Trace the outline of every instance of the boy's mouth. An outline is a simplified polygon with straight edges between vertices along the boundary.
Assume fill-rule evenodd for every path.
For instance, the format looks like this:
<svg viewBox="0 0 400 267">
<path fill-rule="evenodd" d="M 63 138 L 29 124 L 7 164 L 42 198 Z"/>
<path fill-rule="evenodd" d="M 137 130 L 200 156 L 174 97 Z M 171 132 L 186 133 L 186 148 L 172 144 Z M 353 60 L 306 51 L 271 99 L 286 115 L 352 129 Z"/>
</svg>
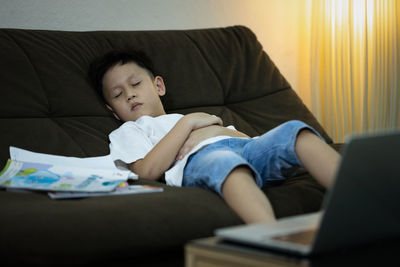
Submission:
<svg viewBox="0 0 400 267">
<path fill-rule="evenodd" d="M 144 104 L 140 103 L 133 103 L 131 107 L 131 111 L 133 111 L 138 109 Z"/>
</svg>

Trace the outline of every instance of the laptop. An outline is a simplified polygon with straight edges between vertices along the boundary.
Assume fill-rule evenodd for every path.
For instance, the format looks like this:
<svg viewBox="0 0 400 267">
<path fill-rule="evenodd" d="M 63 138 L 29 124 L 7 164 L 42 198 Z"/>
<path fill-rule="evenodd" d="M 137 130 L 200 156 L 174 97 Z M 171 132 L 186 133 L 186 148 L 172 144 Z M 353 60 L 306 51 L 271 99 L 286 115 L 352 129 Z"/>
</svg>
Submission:
<svg viewBox="0 0 400 267">
<path fill-rule="evenodd" d="M 382 134 L 357 136 L 352 138 L 346 143 L 342 152 L 342 157 L 334 184 L 327 193 L 323 203 L 322 211 L 315 213 L 283 218 L 271 223 L 256 224 L 237 226 L 219 229 L 215 231 L 216 236 L 220 237 L 224 240 L 264 248 L 278 250 L 289 253 L 301 255 L 309 255 L 339 249 L 351 247 L 365 243 L 400 237 L 400 132 Z"/>
</svg>

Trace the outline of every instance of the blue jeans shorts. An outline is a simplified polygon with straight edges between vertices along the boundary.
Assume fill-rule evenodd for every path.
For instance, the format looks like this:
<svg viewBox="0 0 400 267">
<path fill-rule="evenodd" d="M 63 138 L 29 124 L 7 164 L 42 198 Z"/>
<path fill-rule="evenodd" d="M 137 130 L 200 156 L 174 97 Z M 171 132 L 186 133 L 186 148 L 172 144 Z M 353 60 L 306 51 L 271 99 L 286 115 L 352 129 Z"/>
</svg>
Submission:
<svg viewBox="0 0 400 267">
<path fill-rule="evenodd" d="M 247 166 L 253 171 L 256 184 L 261 188 L 272 182 L 280 181 L 295 174 L 296 170 L 302 165 L 297 156 L 295 150 L 295 143 L 298 133 L 304 129 L 309 129 L 322 139 L 322 137 L 312 128 L 306 124 L 300 121 L 288 121 L 258 137 L 249 139 L 243 138 L 231 138 L 222 140 L 209 145 L 203 148 L 189 157 L 184 170 L 182 185 L 209 188 L 222 196 L 222 185 L 229 174 L 238 166 Z"/>
</svg>

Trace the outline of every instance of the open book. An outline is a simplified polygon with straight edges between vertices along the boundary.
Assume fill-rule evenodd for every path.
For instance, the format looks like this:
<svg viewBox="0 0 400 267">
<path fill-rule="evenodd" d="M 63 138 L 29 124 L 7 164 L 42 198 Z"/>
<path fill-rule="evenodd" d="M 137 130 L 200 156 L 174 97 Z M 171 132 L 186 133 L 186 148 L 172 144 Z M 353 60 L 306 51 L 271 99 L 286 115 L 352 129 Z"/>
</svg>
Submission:
<svg viewBox="0 0 400 267">
<path fill-rule="evenodd" d="M 137 194 L 148 193 L 159 192 L 163 192 L 163 187 L 157 187 L 146 185 L 130 185 L 126 182 L 123 182 L 116 187 L 116 189 L 110 192 L 49 192 L 48 194 L 50 198 L 55 199 L 62 199 L 79 198 L 88 197 L 109 196 L 118 195 Z"/>
<path fill-rule="evenodd" d="M 83 158 L 67 157 L 32 152 L 14 147 L 10 147 L 10 158 L 5 167 L 0 173 L 0 186 L 12 190 L 42 190 L 50 192 L 50 197 L 55 198 L 85 197 L 90 196 L 96 196 L 108 194 L 121 194 L 138 193 L 140 190 L 149 192 L 149 188 L 143 189 L 145 186 L 133 187 L 126 184 L 127 179 L 138 179 L 137 175 L 129 171 L 117 169 L 109 155 L 100 157 Z M 159 189 L 153 191 L 160 191 Z"/>
</svg>

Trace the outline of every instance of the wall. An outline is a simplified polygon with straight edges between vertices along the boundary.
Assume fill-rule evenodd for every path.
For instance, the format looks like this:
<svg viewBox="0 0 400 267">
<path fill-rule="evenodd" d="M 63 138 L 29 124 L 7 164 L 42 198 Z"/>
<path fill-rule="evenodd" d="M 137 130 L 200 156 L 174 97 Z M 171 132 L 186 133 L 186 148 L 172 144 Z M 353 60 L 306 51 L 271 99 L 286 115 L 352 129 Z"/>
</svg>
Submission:
<svg viewBox="0 0 400 267">
<path fill-rule="evenodd" d="M 7 28 L 46 29 L 82 31 L 97 30 L 138 30 L 181 29 L 219 27 L 242 24 L 250 28 L 255 32 L 266 51 L 306 104 L 309 105 L 309 97 L 308 82 L 304 73 L 308 74 L 307 56 L 304 42 L 299 43 L 299 33 L 307 18 L 307 0 L 111 0 L 0 0 L 0 28 Z"/>
</svg>

